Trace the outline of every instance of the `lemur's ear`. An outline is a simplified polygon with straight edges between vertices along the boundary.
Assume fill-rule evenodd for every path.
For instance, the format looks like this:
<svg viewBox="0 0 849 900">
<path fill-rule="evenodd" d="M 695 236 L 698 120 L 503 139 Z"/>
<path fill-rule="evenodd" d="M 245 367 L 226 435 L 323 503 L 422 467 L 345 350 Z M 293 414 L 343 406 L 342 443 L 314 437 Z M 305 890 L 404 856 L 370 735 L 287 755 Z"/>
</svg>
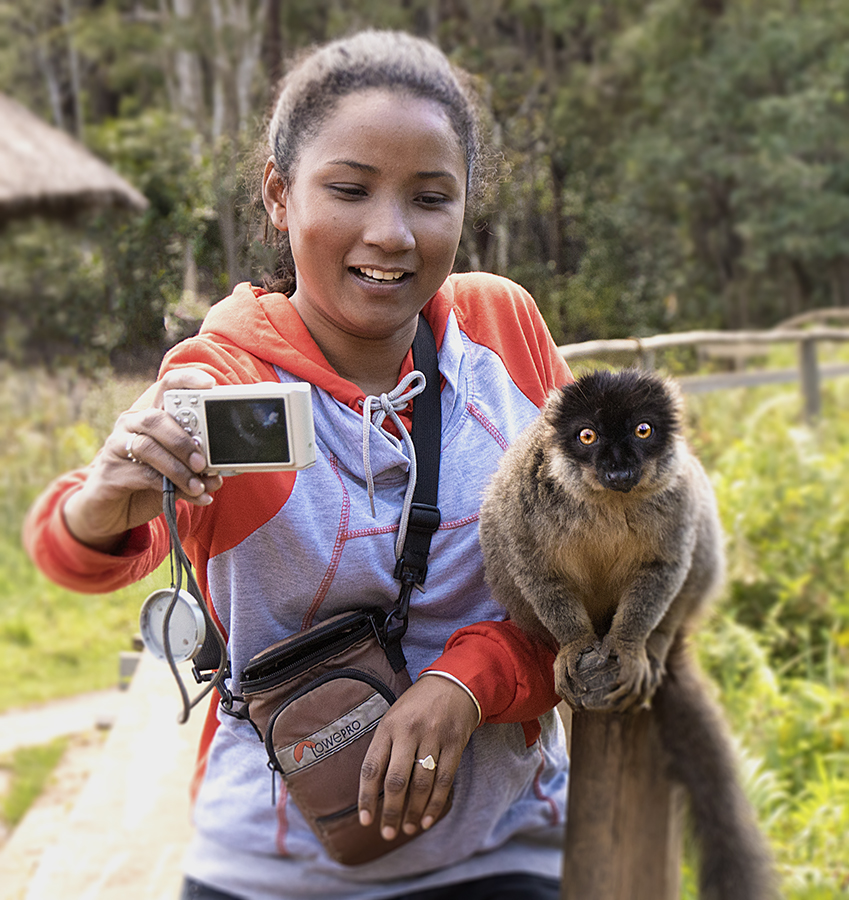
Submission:
<svg viewBox="0 0 849 900">
<path fill-rule="evenodd" d="M 542 411 L 545 421 L 551 426 L 556 427 L 562 412 L 563 392 L 569 388 L 568 384 L 565 388 L 558 388 L 554 389 L 549 393 Z"/>
</svg>

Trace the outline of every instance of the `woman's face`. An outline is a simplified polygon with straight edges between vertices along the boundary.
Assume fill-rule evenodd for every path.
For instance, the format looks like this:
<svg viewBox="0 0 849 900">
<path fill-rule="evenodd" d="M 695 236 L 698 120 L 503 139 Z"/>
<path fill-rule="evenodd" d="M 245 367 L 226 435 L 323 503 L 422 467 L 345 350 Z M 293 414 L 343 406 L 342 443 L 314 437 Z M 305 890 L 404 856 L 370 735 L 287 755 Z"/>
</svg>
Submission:
<svg viewBox="0 0 849 900">
<path fill-rule="evenodd" d="M 302 148 L 293 176 L 285 188 L 268 167 L 264 187 L 266 206 L 276 227 L 288 231 L 297 277 L 297 289 L 291 300 L 320 346 L 328 334 L 380 340 L 411 331 L 419 312 L 451 272 L 462 229 L 465 203 L 466 163 L 459 140 L 440 103 L 384 89 L 370 89 L 343 97 L 315 137 Z"/>
</svg>

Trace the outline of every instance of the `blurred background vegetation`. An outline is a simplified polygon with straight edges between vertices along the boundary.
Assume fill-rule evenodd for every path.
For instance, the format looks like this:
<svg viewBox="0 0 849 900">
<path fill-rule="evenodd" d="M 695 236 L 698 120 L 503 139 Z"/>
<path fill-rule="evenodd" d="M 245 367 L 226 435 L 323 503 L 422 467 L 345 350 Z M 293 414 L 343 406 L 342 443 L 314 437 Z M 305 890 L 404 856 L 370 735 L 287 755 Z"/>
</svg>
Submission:
<svg viewBox="0 0 849 900">
<path fill-rule="evenodd" d="M 145 214 L 85 216 L 75 224 L 20 222 L 0 234 L 0 318 L 7 357 L 124 362 L 156 360 L 163 346 L 193 329 L 203 310 L 241 280 L 258 279 L 270 264 L 252 199 L 251 171 L 282 60 L 306 45 L 367 26 L 404 28 L 435 39 L 458 63 L 477 75 L 492 128 L 492 146 L 504 161 L 486 206 L 466 230 L 457 266 L 506 273 L 532 290 L 558 343 L 702 327 L 766 327 L 809 308 L 849 304 L 849 3 L 831 0 L 305 0 L 0 0 L 0 90 L 83 141 L 145 194 L 151 203 Z"/>
<path fill-rule="evenodd" d="M 253 199 L 254 158 L 282 59 L 305 45 L 367 26 L 404 28 L 435 39 L 452 58 L 478 76 L 501 167 L 486 205 L 466 228 L 457 265 L 508 274 L 533 292 L 558 343 L 701 328 L 765 328 L 808 309 L 849 306 L 849 3 L 839 0 L 218 0 L 0 0 L 0 90 L 82 141 L 147 196 L 150 206 L 141 214 L 103 212 L 61 221 L 24 219 L 0 229 L 0 494 L 5 513 L 0 523 L 0 650 L 11 674 L 0 686 L 0 709 L 115 683 L 118 650 L 128 649 L 143 596 L 168 582 L 167 574 L 117 594 L 87 598 L 60 590 L 34 571 L 20 547 L 20 525 L 28 505 L 50 478 L 91 458 L 119 412 L 140 392 L 165 347 L 194 330 L 207 308 L 241 280 L 257 280 L 272 266 Z M 688 434 L 713 477 L 728 537 L 729 587 L 698 637 L 698 648 L 741 742 L 748 788 L 774 846 L 787 899 L 849 897 L 849 561 L 844 550 L 849 533 L 849 381 L 827 381 L 820 421 L 804 423 L 796 388 L 735 390 L 689 397 Z M 682 353 L 658 361 L 669 372 L 691 371 L 697 359 Z M 766 365 L 787 365 L 790 350 L 769 350 Z M 689 873 L 683 897 L 695 897 Z"/>
</svg>

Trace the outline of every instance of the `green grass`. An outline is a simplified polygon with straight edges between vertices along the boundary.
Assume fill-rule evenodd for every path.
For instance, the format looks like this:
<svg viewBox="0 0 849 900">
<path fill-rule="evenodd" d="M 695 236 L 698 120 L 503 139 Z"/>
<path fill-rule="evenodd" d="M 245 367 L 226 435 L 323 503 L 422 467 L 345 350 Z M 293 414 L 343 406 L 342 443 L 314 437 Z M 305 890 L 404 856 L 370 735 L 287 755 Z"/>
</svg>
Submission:
<svg viewBox="0 0 849 900">
<path fill-rule="evenodd" d="M 6 672 L 14 675 L 0 680 L 0 711 L 56 698 L 114 686 L 118 681 L 119 652 L 131 649 L 133 637 L 138 631 L 138 613 L 145 596 L 156 588 L 168 586 L 168 574 L 151 576 L 143 582 L 111 594 L 85 595 L 64 590 L 37 573 L 22 549 L 7 546 L 3 552 L 4 563 L 0 571 L 0 596 L 4 597 L 0 613 L 0 646 Z"/>
<path fill-rule="evenodd" d="M 823 416 L 813 425 L 803 423 L 798 386 L 727 391 L 687 397 L 689 436 L 712 476 L 728 541 L 728 587 L 697 636 L 696 644 L 704 666 L 713 679 L 742 752 L 746 787 L 774 850 L 785 900 L 849 897 L 849 857 L 846 852 L 849 817 L 849 561 L 846 551 L 849 528 L 849 378 L 823 382 Z M 691 884 L 681 897 L 694 900 Z"/>
<path fill-rule="evenodd" d="M 22 748 L 12 754 L 7 765 L 0 763 L 0 768 L 6 768 L 10 773 L 10 787 L 6 794 L 0 797 L 0 816 L 8 827 L 16 827 L 32 804 L 41 794 L 55 768 L 64 754 L 67 744 L 67 738 L 61 738 L 45 745 Z"/>
<path fill-rule="evenodd" d="M 0 711 L 62 696 L 108 687 L 118 683 L 118 652 L 129 649 L 138 627 L 138 610 L 148 592 L 166 583 L 156 576 L 114 594 L 82 595 L 59 588 L 35 570 L 21 544 L 21 527 L 28 507 L 48 482 L 70 468 L 89 463 L 116 419 L 146 386 L 141 380 L 116 380 L 107 373 L 87 378 L 71 373 L 50 377 L 39 372 L 0 367 L 0 418 L 5 436 L 0 444 L 0 560 L 0 649 L 8 677 L 0 679 Z"/>
</svg>

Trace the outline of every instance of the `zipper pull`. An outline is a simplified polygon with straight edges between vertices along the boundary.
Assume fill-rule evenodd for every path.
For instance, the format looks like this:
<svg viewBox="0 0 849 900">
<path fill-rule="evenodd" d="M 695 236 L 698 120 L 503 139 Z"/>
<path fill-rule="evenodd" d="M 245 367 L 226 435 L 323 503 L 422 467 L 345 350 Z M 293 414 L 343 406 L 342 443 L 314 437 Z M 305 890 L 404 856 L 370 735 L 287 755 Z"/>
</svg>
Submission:
<svg viewBox="0 0 849 900">
<path fill-rule="evenodd" d="M 271 803 L 272 807 L 276 807 L 276 788 L 275 769 L 272 763 L 269 761 L 267 765 L 270 771 L 271 777 Z"/>
</svg>

